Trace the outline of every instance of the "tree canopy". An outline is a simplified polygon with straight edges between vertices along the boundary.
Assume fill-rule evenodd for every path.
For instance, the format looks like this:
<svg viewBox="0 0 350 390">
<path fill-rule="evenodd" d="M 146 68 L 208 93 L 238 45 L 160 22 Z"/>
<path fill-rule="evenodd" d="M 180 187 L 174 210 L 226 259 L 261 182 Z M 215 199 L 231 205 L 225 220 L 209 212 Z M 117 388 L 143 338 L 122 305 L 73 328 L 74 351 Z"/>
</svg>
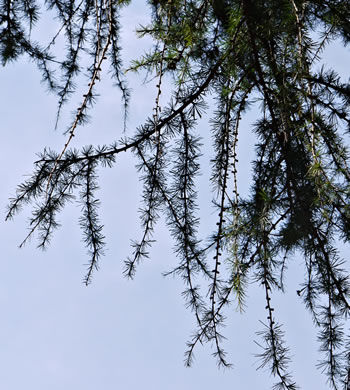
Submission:
<svg viewBox="0 0 350 390">
<path fill-rule="evenodd" d="M 261 367 L 267 366 L 277 379 L 275 389 L 296 389 L 297 385 L 288 368 L 289 356 L 282 325 L 277 321 L 272 300 L 274 290 L 284 291 L 284 277 L 288 264 L 298 252 L 304 257 L 305 280 L 295 288 L 319 332 L 320 349 L 324 357 L 320 365 L 333 389 L 348 389 L 350 377 L 350 338 L 346 326 L 350 308 L 349 263 L 340 257 L 336 244 L 341 240 L 348 242 L 350 238 L 350 181 L 348 135 L 350 128 L 350 84 L 322 62 L 322 51 L 335 40 L 341 40 L 346 48 L 350 41 L 350 1 L 328 0 L 305 1 L 299 0 L 149 0 L 149 25 L 136 27 L 140 36 L 150 36 L 154 43 L 150 51 L 139 55 L 127 68 L 129 73 L 143 71 L 157 80 L 153 113 L 130 136 L 123 132 L 127 118 L 130 94 L 122 61 L 123 44 L 120 39 L 120 13 L 130 0 L 45 0 L 1 0 L 0 5 L 0 55 L 3 66 L 25 54 L 36 63 L 48 88 L 58 96 L 57 122 L 63 108 L 76 89 L 76 81 L 80 74 L 87 73 L 86 91 L 66 133 L 66 142 L 59 151 L 44 150 L 36 162 L 32 176 L 18 187 L 17 194 L 9 203 L 7 218 L 11 218 L 26 205 L 32 207 L 29 232 L 23 243 L 34 233 L 38 233 L 39 247 L 45 248 L 58 225 L 58 213 L 70 202 L 77 200 L 82 206 L 80 224 L 90 260 L 84 283 L 89 284 L 105 248 L 103 227 L 98 215 L 99 202 L 96 196 L 99 167 L 113 166 L 122 152 L 128 151 L 135 155 L 143 187 L 140 221 L 144 234 L 132 244 L 132 255 L 125 262 L 125 276 L 133 278 L 139 262 L 148 255 L 156 223 L 163 214 L 174 239 L 178 266 L 170 272 L 182 277 L 185 287 L 183 295 L 197 322 L 197 330 L 187 345 L 186 364 L 191 364 L 195 347 L 198 343 L 212 342 L 219 365 L 229 366 L 222 344 L 221 328 L 225 322 L 224 309 L 234 300 L 243 312 L 247 286 L 253 282 L 262 287 L 266 300 L 266 317 L 260 335 L 262 339 Z M 81 125 L 87 122 L 89 109 L 94 105 L 103 66 L 107 67 L 114 83 L 121 93 L 125 114 L 121 121 L 121 137 L 111 145 L 87 146 L 81 150 L 72 149 L 69 144 Z M 200 171 L 200 155 L 205 153 L 197 127 L 203 113 L 207 111 L 209 98 L 215 100 L 214 113 L 210 119 L 214 155 L 210 180 L 218 219 L 207 241 L 198 238 L 199 218 L 196 179 Z M 253 183 L 248 197 L 240 196 L 237 179 L 238 146 L 241 123 L 252 103 L 259 104 L 260 114 L 253 127 L 255 139 L 255 157 L 252 163 Z M 45 11 L 52 11 L 61 26 L 48 43 L 31 40 L 31 31 Z M 159 104 L 164 80 L 171 80 L 173 89 L 167 105 Z M 60 35 L 65 39 L 65 53 L 54 49 Z"/>
</svg>

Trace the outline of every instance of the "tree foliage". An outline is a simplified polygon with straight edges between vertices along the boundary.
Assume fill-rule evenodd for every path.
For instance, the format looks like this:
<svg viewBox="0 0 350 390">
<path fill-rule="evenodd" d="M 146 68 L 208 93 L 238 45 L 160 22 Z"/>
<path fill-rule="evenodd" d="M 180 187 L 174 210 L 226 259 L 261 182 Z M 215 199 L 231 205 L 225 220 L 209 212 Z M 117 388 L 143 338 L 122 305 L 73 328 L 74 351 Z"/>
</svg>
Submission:
<svg viewBox="0 0 350 390">
<path fill-rule="evenodd" d="M 79 127 L 86 122 L 88 110 L 95 102 L 96 90 L 102 67 L 107 66 L 121 93 L 126 114 L 130 96 L 121 60 L 120 13 L 129 0 L 47 0 L 43 4 L 33 0 L 1 0 L 0 5 L 0 55 L 3 65 L 25 53 L 37 64 L 47 85 L 58 97 L 58 119 L 62 108 L 76 89 L 75 81 L 82 72 L 87 72 L 88 86 L 67 133 L 67 140 L 61 151 L 44 150 L 31 177 L 18 187 L 17 195 L 9 204 L 7 218 L 11 218 L 25 205 L 30 204 L 33 210 L 28 237 L 38 230 L 40 247 L 46 247 L 58 223 L 57 216 L 64 206 L 77 198 L 82 205 L 81 226 L 90 261 L 85 282 L 89 283 L 103 253 L 105 242 L 98 214 L 99 200 L 94 196 L 98 185 L 97 169 L 101 166 L 113 166 L 121 152 L 129 151 L 138 159 L 137 169 L 143 182 L 141 218 L 142 238 L 132 243 L 133 253 L 125 263 L 125 275 L 132 278 L 140 261 L 146 257 L 153 240 L 154 227 L 161 214 L 165 215 L 169 230 L 174 238 L 178 266 L 171 272 L 180 276 L 186 285 L 183 295 L 197 322 L 197 329 L 188 345 L 185 364 L 191 365 L 194 348 L 200 342 L 213 342 L 218 365 L 229 366 L 221 342 L 225 307 L 234 300 L 243 311 L 246 289 L 251 282 L 260 285 L 265 294 L 267 318 L 260 333 L 262 341 L 261 366 L 267 366 L 277 379 L 276 389 L 297 389 L 288 367 L 289 357 L 282 325 L 276 321 L 271 292 L 284 289 L 284 276 L 288 262 L 293 260 L 296 251 L 304 257 L 305 279 L 297 292 L 311 315 L 318 331 L 323 359 L 320 365 L 334 389 L 348 389 L 350 373 L 349 354 L 350 339 L 346 323 L 350 307 L 350 289 L 348 265 L 338 254 L 337 240 L 350 241 L 350 176 L 347 136 L 350 129 L 350 86 L 334 70 L 322 65 L 322 53 L 326 46 L 338 39 L 348 46 L 350 39 L 350 5 L 348 0 L 269 0 L 149 0 L 150 17 L 148 25 L 138 27 L 138 35 L 153 37 L 153 48 L 132 61 L 128 71 L 146 71 L 157 79 L 155 109 L 132 136 L 125 136 L 111 145 L 72 150 L 69 145 Z M 212 161 L 211 184 L 218 217 L 211 236 L 204 242 L 196 235 L 199 224 L 196 183 L 200 168 L 199 157 L 204 152 L 196 129 L 210 97 L 215 98 L 215 111 L 210 121 L 215 156 Z M 252 184 L 249 196 L 240 197 L 237 180 L 238 146 L 241 122 L 252 103 L 259 104 L 261 114 L 253 126 L 256 142 Z M 61 26 L 47 46 L 31 40 L 31 30 L 45 10 L 53 11 Z M 165 78 L 172 81 L 173 90 L 168 105 L 160 107 L 160 99 Z M 55 53 L 55 44 L 59 35 L 63 35 L 66 43 L 65 57 L 61 59 Z M 90 61 L 87 70 L 82 66 L 82 59 Z"/>
</svg>

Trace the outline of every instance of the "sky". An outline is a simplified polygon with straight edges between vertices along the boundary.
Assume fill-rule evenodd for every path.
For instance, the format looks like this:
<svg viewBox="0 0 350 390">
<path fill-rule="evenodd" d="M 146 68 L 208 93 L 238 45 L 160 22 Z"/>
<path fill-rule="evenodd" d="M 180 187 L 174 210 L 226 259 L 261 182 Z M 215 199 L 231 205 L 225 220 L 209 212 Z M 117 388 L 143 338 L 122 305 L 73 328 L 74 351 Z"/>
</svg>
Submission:
<svg viewBox="0 0 350 390">
<path fill-rule="evenodd" d="M 162 221 L 156 231 L 157 241 L 148 260 L 139 267 L 134 282 L 122 276 L 123 262 L 131 252 L 130 240 L 140 236 L 138 216 L 141 188 L 134 166 L 136 162 L 130 155 L 118 156 L 118 162 L 113 168 L 101 171 L 100 212 L 108 247 L 91 285 L 87 287 L 82 283 L 87 258 L 78 223 L 80 205 L 70 204 L 59 217 L 62 226 L 56 233 L 48 250 L 44 252 L 37 249 L 35 238 L 21 250 L 17 247 L 26 234 L 26 222 L 29 210 L 25 209 L 13 222 L 0 221 L 1 249 L 0 296 L 0 388 L 6 390 L 137 389 L 141 387 L 149 390 L 178 389 L 187 390 L 220 388 L 246 390 L 255 389 L 268 390 L 275 381 L 266 370 L 257 370 L 258 362 L 255 356 L 260 351 L 254 340 L 260 342 L 256 332 L 262 329 L 260 321 L 265 318 L 261 289 L 253 286 L 249 289 L 246 313 L 240 314 L 232 307 L 227 320 L 225 349 L 234 369 L 220 371 L 211 355 L 214 351 L 209 344 L 197 347 L 195 362 L 191 368 L 185 368 L 183 362 L 186 345 L 194 328 L 193 316 L 185 307 L 181 294 L 183 287 L 180 280 L 161 275 L 177 264 L 172 249 L 173 244 Z M 1 123 L 0 206 L 4 215 L 8 198 L 14 195 L 16 186 L 32 171 L 36 155 L 46 146 L 60 151 L 65 139 L 62 133 L 74 107 L 74 101 L 65 109 L 58 131 L 53 131 L 57 100 L 40 82 L 40 74 L 26 58 L 22 59 L 0 70 L 0 111 Z M 327 389 L 325 378 L 315 367 L 319 358 L 315 331 L 310 317 L 299 301 L 296 292 L 303 275 L 301 258 L 295 256 L 289 267 L 286 295 L 275 297 L 277 317 L 284 326 L 293 361 L 291 367 L 296 381 L 302 389 Z M 110 143 L 122 134 L 122 111 L 119 93 L 105 80 L 101 81 L 99 102 L 91 113 L 91 123 L 78 131 L 73 146 Z M 130 84 L 133 90 L 128 126 L 129 135 L 150 114 L 156 93 L 152 85 L 140 85 L 142 78 L 130 75 Z M 135 2 L 123 17 L 126 59 L 135 57 L 143 47 L 134 37 L 135 21 L 145 18 L 140 2 Z M 248 127 L 255 120 L 254 111 L 249 115 L 239 147 L 242 152 L 240 185 L 249 189 L 249 162 L 252 158 L 254 141 Z M 338 44 L 325 54 L 326 61 L 346 74 L 350 55 Z M 201 196 L 200 204 L 203 211 L 210 206 L 210 196 L 207 191 L 210 154 L 203 158 L 202 176 L 199 183 Z M 209 127 L 204 123 L 200 130 L 205 143 L 209 145 Z M 203 230 L 213 221 L 213 214 L 203 212 Z M 45 28 L 54 30 L 55 26 L 48 24 Z"/>
</svg>

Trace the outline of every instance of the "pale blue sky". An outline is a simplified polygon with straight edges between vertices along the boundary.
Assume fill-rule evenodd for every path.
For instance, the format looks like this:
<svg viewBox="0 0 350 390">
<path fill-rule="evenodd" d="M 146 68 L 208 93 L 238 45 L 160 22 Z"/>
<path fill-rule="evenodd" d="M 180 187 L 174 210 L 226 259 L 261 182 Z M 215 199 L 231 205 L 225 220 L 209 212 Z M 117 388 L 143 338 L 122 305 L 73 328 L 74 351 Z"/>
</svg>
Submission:
<svg viewBox="0 0 350 390">
<path fill-rule="evenodd" d="M 182 283 L 177 279 L 160 275 L 177 263 L 172 251 L 172 242 L 163 224 L 157 228 L 157 241 L 151 253 L 151 258 L 140 266 L 134 281 L 129 281 L 122 277 L 123 260 L 131 253 L 130 240 L 139 237 L 138 209 L 140 200 L 140 187 L 134 166 L 136 161 L 127 155 L 118 156 L 118 161 L 114 168 L 101 171 L 101 219 L 104 223 L 108 247 L 99 272 L 95 274 L 92 285 L 86 287 L 82 283 L 87 259 L 78 225 L 79 205 L 71 204 L 61 216 L 62 228 L 58 230 L 48 251 L 37 251 L 35 239 L 21 251 L 17 247 L 26 232 L 25 224 L 28 209 L 11 223 L 0 222 L 0 232 L 2 241 L 0 283 L 0 390 L 40 390 L 147 389 L 151 390 L 178 389 L 184 390 L 221 388 L 243 390 L 257 389 L 268 390 L 274 381 L 265 370 L 255 371 L 258 365 L 254 354 L 260 352 L 253 340 L 260 341 L 254 332 L 261 330 L 260 320 L 266 317 L 260 289 L 253 286 L 249 291 L 247 312 L 242 315 L 232 310 L 228 318 L 225 334 L 228 338 L 226 349 L 234 366 L 233 370 L 218 370 L 209 345 L 198 347 L 193 367 L 189 369 L 183 366 L 183 355 L 194 324 L 191 313 L 186 310 L 181 295 Z M 56 108 L 56 98 L 46 93 L 35 66 L 23 59 L 0 70 L 1 163 L 0 168 L 0 179 L 2 183 L 0 206 L 4 210 L 9 196 L 13 195 L 15 188 L 32 170 L 35 154 L 47 146 L 60 150 L 65 141 L 62 133 L 75 103 L 66 108 L 58 131 L 53 131 Z M 301 268 L 302 260 L 296 256 L 294 263 L 290 265 L 290 277 L 287 282 L 287 294 L 276 297 L 276 316 L 284 324 L 293 360 L 292 369 L 295 379 L 302 389 L 326 389 L 325 378 L 315 368 L 318 359 L 316 335 L 311 325 L 311 319 L 300 303 L 295 292 L 303 276 Z M 122 134 L 122 114 L 119 93 L 110 87 L 107 80 L 101 84 L 101 94 L 89 125 L 78 130 L 74 146 L 110 142 Z M 131 76 L 133 92 L 128 128 L 129 133 L 150 114 L 156 91 L 152 86 L 139 87 L 141 78 Z M 124 17 L 126 57 L 136 56 L 140 46 L 132 37 L 135 23 L 144 11 L 135 3 Z M 204 218 L 203 231 L 213 219 L 207 212 L 211 199 L 206 190 L 210 154 L 203 158 L 203 174 L 200 180 L 201 196 L 200 200 Z M 249 150 L 253 143 L 247 127 L 239 145 L 245 156 L 242 165 L 241 185 L 247 188 L 248 184 L 244 179 L 249 171 L 248 163 L 253 154 Z M 343 73 L 348 72 L 348 61 L 343 57 L 341 48 L 337 47 L 327 54 L 327 62 L 336 64 Z M 204 124 L 198 130 L 205 140 L 209 134 L 209 127 Z M 254 112 L 247 119 L 246 124 L 254 122 Z"/>
</svg>

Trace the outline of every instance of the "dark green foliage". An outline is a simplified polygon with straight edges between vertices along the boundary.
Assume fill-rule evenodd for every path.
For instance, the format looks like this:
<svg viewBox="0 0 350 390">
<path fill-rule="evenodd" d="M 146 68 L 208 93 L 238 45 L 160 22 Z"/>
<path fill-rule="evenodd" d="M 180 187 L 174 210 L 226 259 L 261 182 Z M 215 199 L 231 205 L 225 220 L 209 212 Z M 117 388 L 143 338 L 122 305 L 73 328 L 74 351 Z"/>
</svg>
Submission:
<svg viewBox="0 0 350 390">
<path fill-rule="evenodd" d="M 246 288 L 251 282 L 262 286 L 266 301 L 267 321 L 259 333 L 262 338 L 261 367 L 268 367 L 277 378 L 276 389 L 293 389 L 297 387 L 288 369 L 289 357 L 282 326 L 276 322 L 272 300 L 274 290 L 283 290 L 287 264 L 298 250 L 305 258 L 305 282 L 295 289 L 309 311 L 319 332 L 323 360 L 319 364 L 334 389 L 348 389 L 350 367 L 348 329 L 346 324 L 350 309 L 350 289 L 348 263 L 338 257 L 337 240 L 350 241 L 350 171 L 348 165 L 349 150 L 344 135 L 350 131 L 350 84 L 339 77 L 335 70 L 320 66 L 321 54 L 327 44 L 339 38 L 347 45 L 350 40 L 350 1 L 252 0 L 188 0 L 150 1 L 151 12 L 149 25 L 140 27 L 138 33 L 155 39 L 152 50 L 136 59 L 131 66 L 132 71 L 147 70 L 158 79 L 154 111 L 133 136 L 101 148 L 88 147 L 81 151 L 70 151 L 69 145 L 77 127 L 85 122 L 88 109 L 93 103 L 102 66 L 108 61 L 127 110 L 129 95 L 121 68 L 119 33 L 119 11 L 127 1 L 46 1 L 45 5 L 56 13 L 61 28 L 46 49 L 30 40 L 30 31 L 38 18 L 40 8 L 36 1 L 0 1 L 0 55 L 4 65 L 25 53 L 38 64 L 48 85 L 58 96 L 58 117 L 63 105 L 75 90 L 75 79 L 82 70 L 81 57 L 88 58 L 91 64 L 88 68 L 89 87 L 69 129 L 67 141 L 60 154 L 44 151 L 31 178 L 19 187 L 17 197 L 10 202 L 8 215 L 9 219 L 25 204 L 34 204 L 30 234 L 39 230 L 39 246 L 45 247 L 57 225 L 56 214 L 78 194 L 82 205 L 81 225 L 90 259 L 86 283 L 90 282 L 92 272 L 103 252 L 104 239 L 97 212 L 98 200 L 93 196 L 97 186 L 97 166 L 114 164 L 120 152 L 130 150 L 138 160 L 137 167 L 144 185 L 141 214 L 142 238 L 133 243 L 133 255 L 125 262 L 125 274 L 132 278 L 139 262 L 148 255 L 156 222 L 163 212 L 175 242 L 175 252 L 180 262 L 171 273 L 180 275 L 186 286 L 183 295 L 197 320 L 197 329 L 188 345 L 186 364 L 191 364 L 194 349 L 198 342 L 212 342 L 219 365 L 228 366 L 221 344 L 222 336 L 220 328 L 225 322 L 223 311 L 233 299 L 243 311 Z M 210 121 L 215 156 L 212 161 L 211 181 L 218 218 L 215 229 L 205 246 L 197 236 L 198 212 L 195 178 L 199 171 L 199 157 L 203 150 L 195 131 L 209 95 L 215 97 L 215 111 Z M 237 178 L 238 148 L 241 120 L 253 102 L 260 104 L 261 115 L 254 125 L 256 156 L 253 162 L 253 181 L 249 197 L 243 198 L 239 195 Z M 160 107 L 159 100 L 165 75 L 172 76 L 174 90 L 167 107 Z M 58 60 L 53 56 L 55 40 L 62 31 L 66 35 L 66 59 Z M 58 82 L 53 71 L 59 71 L 62 78 Z"/>
</svg>

